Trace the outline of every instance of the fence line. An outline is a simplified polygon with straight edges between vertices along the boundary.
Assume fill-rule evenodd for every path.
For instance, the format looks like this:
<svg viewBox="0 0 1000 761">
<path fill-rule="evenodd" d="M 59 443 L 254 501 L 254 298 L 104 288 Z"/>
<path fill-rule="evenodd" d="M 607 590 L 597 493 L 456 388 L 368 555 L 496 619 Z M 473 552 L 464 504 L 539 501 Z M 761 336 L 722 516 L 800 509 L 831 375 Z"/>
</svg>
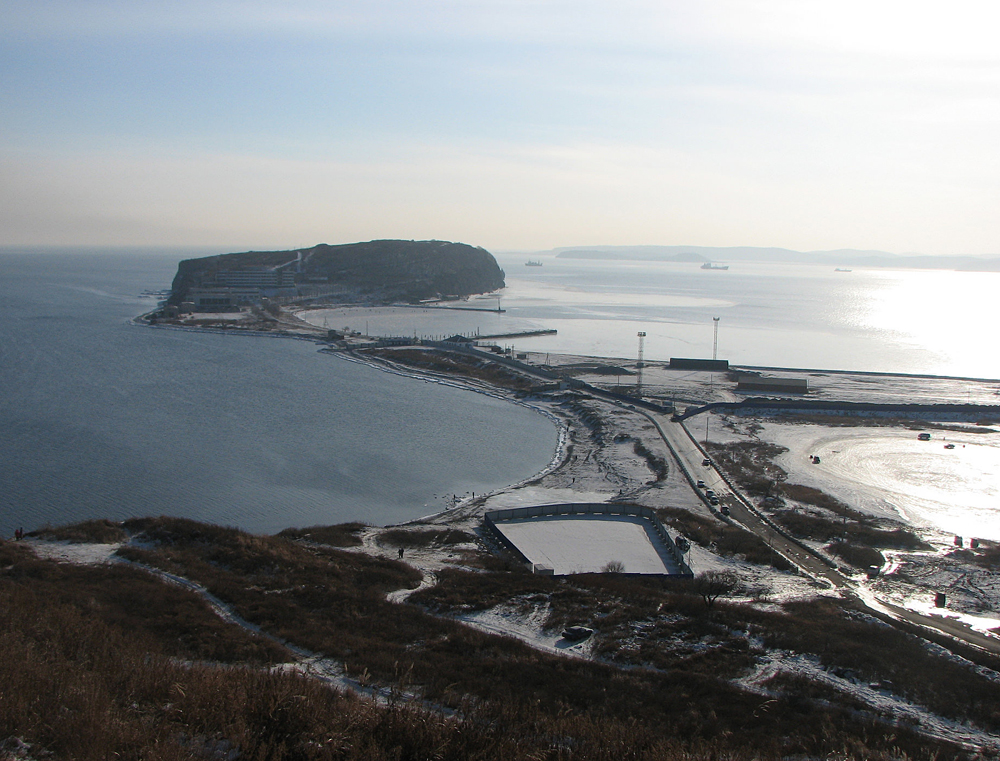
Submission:
<svg viewBox="0 0 1000 761">
<path fill-rule="evenodd" d="M 669 535 L 667 530 L 653 510 L 647 507 L 612 503 L 566 503 L 486 511 L 482 520 L 490 536 L 500 545 L 531 566 L 531 561 L 498 529 L 497 522 L 545 516 L 600 515 L 626 515 L 635 516 L 648 520 L 670 556 L 679 569 L 679 573 L 666 575 L 692 577 L 693 572 L 683 559 L 683 555 Z"/>
</svg>

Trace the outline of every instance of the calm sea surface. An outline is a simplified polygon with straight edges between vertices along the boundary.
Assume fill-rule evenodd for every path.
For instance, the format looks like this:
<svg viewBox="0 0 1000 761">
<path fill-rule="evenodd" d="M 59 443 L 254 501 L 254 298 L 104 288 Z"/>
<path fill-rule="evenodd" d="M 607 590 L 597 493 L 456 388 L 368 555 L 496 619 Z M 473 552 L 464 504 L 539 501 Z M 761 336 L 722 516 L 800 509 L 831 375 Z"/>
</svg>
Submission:
<svg viewBox="0 0 1000 761">
<path fill-rule="evenodd" d="M 354 520 L 383 524 L 409 519 L 442 509 L 446 495 L 486 491 L 532 476 L 550 461 L 558 441 L 554 423 L 532 410 L 477 394 L 396 376 L 320 353 L 312 342 L 153 329 L 134 326 L 130 320 L 156 303 L 138 296 L 143 290 L 168 288 L 180 255 L 48 254 L 0 254 L 0 535 L 10 536 L 18 525 L 27 529 L 91 518 L 166 514 L 190 517 L 258 532 Z"/>
<path fill-rule="evenodd" d="M 508 277 L 501 303 L 505 314 L 403 310 L 329 316 L 330 327 L 369 328 L 371 333 L 442 335 L 459 331 L 487 334 L 539 328 L 556 328 L 558 336 L 501 340 L 517 349 L 628 358 L 637 356 L 637 332 L 646 331 L 645 355 L 648 360 L 713 356 L 713 317 L 719 317 L 718 356 L 740 365 L 925 374 L 1000 379 L 1000 355 L 992 349 L 993 297 L 1000 289 L 1000 273 L 864 269 L 837 273 L 832 266 L 733 262 L 728 271 L 702 271 L 697 264 L 593 261 L 543 258 L 543 267 L 525 267 L 525 256 L 497 256 Z M 470 305 L 496 308 L 496 298 L 470 301 Z"/>
<path fill-rule="evenodd" d="M 263 532 L 289 527 L 360 519 L 384 525 L 442 509 L 446 496 L 488 490 L 531 476 L 549 461 L 557 443 L 553 424 L 533 411 L 483 396 L 388 374 L 318 353 L 311 342 L 148 329 L 132 325 L 130 319 L 153 305 L 140 292 L 168 287 L 178 260 L 196 253 L 143 255 L 87 254 L 0 254 L 0 531 L 91 518 L 171 513 Z M 1000 359 L 991 342 L 992 295 L 1000 289 L 1000 274 L 856 269 L 841 273 L 828 266 L 733 262 L 729 271 L 705 271 L 691 264 L 607 262 L 544 258 L 542 267 L 524 267 L 525 256 L 498 256 L 509 283 L 500 300 L 505 313 L 384 309 L 334 310 L 311 319 L 379 334 L 426 336 L 557 328 L 558 336 L 500 341 L 517 349 L 634 358 L 639 330 L 646 332 L 646 359 L 712 356 L 713 317 L 720 317 L 718 355 L 736 364 L 1000 378 Z M 471 299 L 467 306 L 496 307 L 496 298 Z"/>
</svg>

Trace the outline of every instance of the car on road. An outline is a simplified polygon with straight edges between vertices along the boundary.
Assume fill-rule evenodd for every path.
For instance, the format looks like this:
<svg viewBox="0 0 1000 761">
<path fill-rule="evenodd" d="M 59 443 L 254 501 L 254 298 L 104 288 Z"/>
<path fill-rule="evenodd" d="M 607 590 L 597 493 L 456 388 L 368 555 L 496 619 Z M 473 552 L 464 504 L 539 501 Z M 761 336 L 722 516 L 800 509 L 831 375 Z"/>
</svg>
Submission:
<svg viewBox="0 0 1000 761">
<path fill-rule="evenodd" d="M 717 496 L 713 489 L 707 489 L 705 493 L 705 495 L 709 498 L 715 497 Z"/>
<path fill-rule="evenodd" d="M 724 505 L 720 508 L 721 513 L 726 516 L 730 516 L 730 510 L 728 506 Z"/>
<path fill-rule="evenodd" d="M 698 480 L 696 484 L 697 488 L 705 488 L 706 484 L 703 480 Z"/>
<path fill-rule="evenodd" d="M 707 467 L 712 465 L 712 461 L 710 459 L 706 458 L 702 460 L 702 465 Z"/>
</svg>

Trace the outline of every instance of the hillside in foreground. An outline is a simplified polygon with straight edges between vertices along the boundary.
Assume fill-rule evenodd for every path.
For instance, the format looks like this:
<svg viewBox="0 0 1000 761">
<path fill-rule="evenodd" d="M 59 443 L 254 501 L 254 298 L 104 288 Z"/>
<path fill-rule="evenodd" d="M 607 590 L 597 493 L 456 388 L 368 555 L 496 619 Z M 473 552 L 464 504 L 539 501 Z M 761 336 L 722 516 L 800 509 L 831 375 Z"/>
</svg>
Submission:
<svg viewBox="0 0 1000 761">
<path fill-rule="evenodd" d="M 971 653 L 980 665 L 878 622 L 848 602 L 827 598 L 778 604 L 729 590 L 730 599 L 709 600 L 695 582 L 591 573 L 562 579 L 534 576 L 483 551 L 469 533 L 424 525 L 377 530 L 357 524 L 257 536 L 180 519 L 148 518 L 117 524 L 101 521 L 44 533 L 51 540 L 72 539 L 89 566 L 41 558 L 67 546 L 54 541 L 0 542 L 0 720 L 6 747 L 37 758 L 236 758 L 451 759 L 963 758 L 972 751 L 929 733 L 936 723 L 1000 732 L 996 686 L 985 669 L 1000 665 Z M 570 622 L 588 622 L 598 630 L 592 642 L 556 653 L 464 622 L 476 613 L 542 621 L 542 629 L 557 632 Z M 856 699 L 819 675 L 835 673 L 842 684 L 875 685 L 925 708 L 927 719 L 905 720 Z M 448 565 L 429 575 L 396 558 L 396 547 L 439 546 Z M 778 655 L 807 665 L 800 676 L 766 668 Z"/>
</svg>

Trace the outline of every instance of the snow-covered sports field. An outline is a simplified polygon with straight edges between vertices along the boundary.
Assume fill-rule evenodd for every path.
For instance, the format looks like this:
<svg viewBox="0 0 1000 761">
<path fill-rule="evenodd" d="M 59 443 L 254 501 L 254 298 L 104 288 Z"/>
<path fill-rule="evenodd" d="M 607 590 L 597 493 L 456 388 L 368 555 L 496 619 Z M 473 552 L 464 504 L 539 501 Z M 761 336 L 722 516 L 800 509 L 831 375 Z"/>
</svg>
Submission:
<svg viewBox="0 0 1000 761">
<path fill-rule="evenodd" d="M 635 516 L 593 514 L 589 515 L 542 516 L 524 519 L 498 521 L 495 526 L 533 563 L 551 567 L 556 575 L 578 573 L 599 572 L 610 563 L 621 562 L 624 573 L 653 574 L 676 573 L 678 569 L 648 520 Z"/>
</svg>

